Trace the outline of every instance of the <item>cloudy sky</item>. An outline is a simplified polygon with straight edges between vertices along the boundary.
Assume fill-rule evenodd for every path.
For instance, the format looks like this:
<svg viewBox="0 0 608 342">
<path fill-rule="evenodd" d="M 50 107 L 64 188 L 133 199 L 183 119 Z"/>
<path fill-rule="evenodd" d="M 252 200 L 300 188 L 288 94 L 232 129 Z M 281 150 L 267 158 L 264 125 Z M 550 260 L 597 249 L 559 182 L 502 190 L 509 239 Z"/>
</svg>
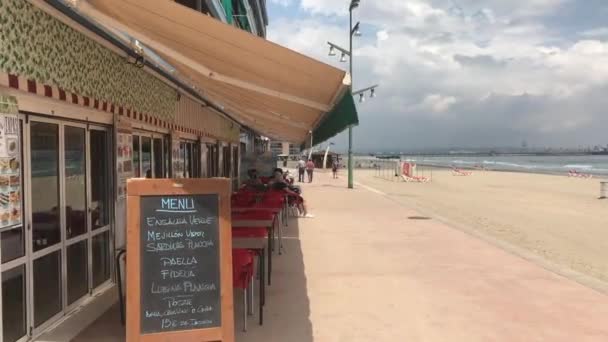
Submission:
<svg viewBox="0 0 608 342">
<path fill-rule="evenodd" d="M 519 146 L 525 139 L 530 146 L 575 147 L 608 143 L 608 0 L 362 0 L 354 19 L 360 21 L 363 35 L 355 41 L 354 88 L 359 89 L 377 83 L 381 85 L 376 98 L 358 105 L 361 125 L 355 129 L 355 149 L 361 151 L 388 149 L 406 150 L 440 147 L 478 147 Z M 338 67 L 347 68 L 347 63 L 340 63 L 337 57 L 328 57 L 327 40 L 348 47 L 348 0 L 268 0 L 270 19 L 268 39 Z M 332 139 L 342 149 L 345 145 L 345 135 Z"/>
</svg>

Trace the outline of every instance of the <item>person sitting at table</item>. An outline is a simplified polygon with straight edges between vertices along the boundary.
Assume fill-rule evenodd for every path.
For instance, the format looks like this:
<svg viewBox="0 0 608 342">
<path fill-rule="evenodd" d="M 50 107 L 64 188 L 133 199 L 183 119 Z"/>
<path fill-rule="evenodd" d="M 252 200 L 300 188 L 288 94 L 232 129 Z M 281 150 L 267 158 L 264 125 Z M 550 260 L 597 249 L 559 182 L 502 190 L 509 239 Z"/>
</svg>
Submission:
<svg viewBox="0 0 608 342">
<path fill-rule="evenodd" d="M 258 177 L 257 170 L 255 169 L 251 169 L 247 171 L 247 173 L 249 178 L 244 182 L 243 187 L 258 191 L 262 191 L 266 190 L 266 187 Z"/>
<path fill-rule="evenodd" d="M 271 177 L 268 185 L 271 186 L 271 183 L 278 181 L 286 183 L 290 190 L 300 195 L 302 191 L 300 187 L 301 186 L 293 185 L 293 180 L 290 180 L 288 172 L 283 172 L 283 169 L 279 168 L 275 168 L 273 171 L 273 175 Z"/>
<path fill-rule="evenodd" d="M 278 168 L 274 171 L 274 176 L 269 183 L 269 187 L 274 190 L 279 191 L 283 191 L 287 194 L 290 201 L 296 204 L 298 210 L 301 217 L 310 218 L 314 217 L 313 215 L 308 213 L 303 197 L 298 193 L 292 189 L 290 185 L 284 180 L 282 169 Z"/>
</svg>

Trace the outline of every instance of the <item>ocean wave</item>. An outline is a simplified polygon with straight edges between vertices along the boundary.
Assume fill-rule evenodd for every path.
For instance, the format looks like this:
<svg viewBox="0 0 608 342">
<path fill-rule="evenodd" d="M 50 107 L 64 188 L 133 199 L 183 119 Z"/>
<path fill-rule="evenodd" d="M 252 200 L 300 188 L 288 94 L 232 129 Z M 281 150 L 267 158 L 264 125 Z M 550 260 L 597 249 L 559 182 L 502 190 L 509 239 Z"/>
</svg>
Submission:
<svg viewBox="0 0 608 342">
<path fill-rule="evenodd" d="M 593 169 L 593 165 L 575 164 L 567 164 L 569 165 L 564 165 L 563 168 L 574 169 Z"/>
<path fill-rule="evenodd" d="M 473 161 L 456 160 L 453 160 L 452 163 L 459 164 L 471 165 L 478 164 L 477 162 Z"/>
<path fill-rule="evenodd" d="M 484 160 L 483 163 L 485 165 L 494 165 L 498 166 L 514 168 L 535 169 L 539 166 L 535 165 L 524 165 L 515 163 L 496 161 L 492 161 Z"/>
</svg>

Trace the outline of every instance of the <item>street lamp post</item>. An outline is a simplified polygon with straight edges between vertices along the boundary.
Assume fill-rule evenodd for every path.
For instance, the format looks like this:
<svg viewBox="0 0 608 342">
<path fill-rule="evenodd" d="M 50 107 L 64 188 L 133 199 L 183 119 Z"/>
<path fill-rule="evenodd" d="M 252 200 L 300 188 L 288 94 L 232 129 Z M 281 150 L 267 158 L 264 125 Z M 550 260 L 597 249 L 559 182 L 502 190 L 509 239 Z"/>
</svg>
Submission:
<svg viewBox="0 0 608 342">
<path fill-rule="evenodd" d="M 346 56 L 349 56 L 349 72 L 351 79 L 351 88 L 350 86 L 351 95 L 360 95 L 360 102 L 363 102 L 364 98 L 364 92 L 368 91 L 372 92 L 370 97 L 375 97 L 375 89 L 379 85 L 375 85 L 358 91 L 353 91 L 353 37 L 361 35 L 359 28 L 360 24 L 358 21 L 353 27 L 353 10 L 357 8 L 359 5 L 360 0 L 351 0 L 349 8 L 349 49 L 347 50 L 338 46 L 338 45 L 328 42 L 330 49 L 329 56 L 335 56 L 335 50 L 341 51 L 341 56 L 340 61 L 345 62 L 346 60 Z M 348 149 L 348 188 L 354 188 L 353 165 L 354 162 L 353 157 L 353 126 L 351 125 L 348 129 L 348 138 L 349 142 Z"/>
<path fill-rule="evenodd" d="M 311 131 L 309 131 L 310 137 L 310 149 L 309 153 L 308 160 L 311 160 L 312 158 L 313 142 L 313 132 Z"/>
<path fill-rule="evenodd" d="M 359 6 L 359 0 L 351 0 L 351 3 L 349 7 L 349 52 L 350 56 L 349 63 L 349 72 L 351 79 L 351 92 L 352 94 L 354 84 L 353 77 L 353 34 L 354 36 L 352 20 L 353 14 L 353 10 Z M 348 189 L 354 189 L 353 161 L 353 128 L 351 124 L 348 129 Z M 358 30 L 359 23 L 357 23 L 357 32 Z"/>
</svg>

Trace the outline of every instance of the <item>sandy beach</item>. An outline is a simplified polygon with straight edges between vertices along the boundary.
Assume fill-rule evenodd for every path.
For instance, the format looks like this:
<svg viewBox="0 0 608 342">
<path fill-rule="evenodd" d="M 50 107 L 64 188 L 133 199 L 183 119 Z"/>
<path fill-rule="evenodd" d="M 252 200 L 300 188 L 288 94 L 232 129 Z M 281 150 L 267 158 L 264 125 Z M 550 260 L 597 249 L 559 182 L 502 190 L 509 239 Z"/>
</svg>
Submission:
<svg viewBox="0 0 608 342">
<path fill-rule="evenodd" d="M 540 258 L 553 268 L 569 269 L 608 284 L 608 200 L 599 200 L 599 179 L 579 179 L 550 175 L 484 171 L 474 171 L 471 176 L 453 176 L 450 170 L 440 170 L 434 169 L 432 182 L 427 184 L 393 182 L 376 177 L 374 171 L 357 170 L 356 181 L 362 184 L 385 193 L 395 200 L 413 206 L 432 218 L 442 220 L 454 226 L 468 230 L 513 248 L 515 252 L 520 251 Z M 431 175 L 427 168 L 425 176 Z M 341 177 L 347 177 L 345 171 Z"/>
</svg>

